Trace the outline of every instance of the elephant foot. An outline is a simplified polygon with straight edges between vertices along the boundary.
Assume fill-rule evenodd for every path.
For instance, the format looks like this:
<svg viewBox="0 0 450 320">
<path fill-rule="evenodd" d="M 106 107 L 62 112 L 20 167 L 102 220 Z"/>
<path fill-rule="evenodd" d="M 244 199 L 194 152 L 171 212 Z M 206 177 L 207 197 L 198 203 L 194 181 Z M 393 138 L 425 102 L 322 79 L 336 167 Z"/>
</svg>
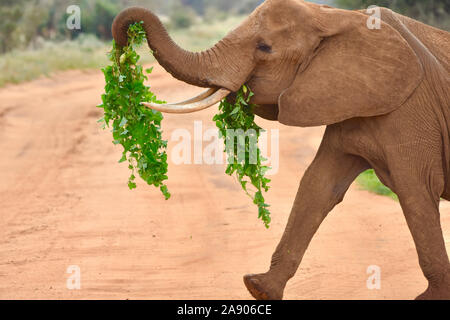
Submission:
<svg viewBox="0 0 450 320">
<path fill-rule="evenodd" d="M 269 275 L 265 274 L 259 274 L 255 275 L 252 274 L 244 276 L 244 283 L 251 295 L 257 300 L 281 300 L 283 297 L 284 286 L 277 284 Z"/>
<path fill-rule="evenodd" d="M 427 290 L 422 294 L 417 297 L 416 300 L 450 300 L 450 274 L 445 277 L 443 281 L 437 285 L 432 285 L 430 284 Z"/>
<path fill-rule="evenodd" d="M 429 288 L 422 294 L 417 297 L 416 300 L 450 300 L 450 288 L 446 287 L 448 288 Z"/>
<path fill-rule="evenodd" d="M 450 284 L 447 284 L 447 285 L 439 287 L 428 287 L 428 289 L 422 294 L 417 297 L 416 300 L 450 300 Z"/>
</svg>

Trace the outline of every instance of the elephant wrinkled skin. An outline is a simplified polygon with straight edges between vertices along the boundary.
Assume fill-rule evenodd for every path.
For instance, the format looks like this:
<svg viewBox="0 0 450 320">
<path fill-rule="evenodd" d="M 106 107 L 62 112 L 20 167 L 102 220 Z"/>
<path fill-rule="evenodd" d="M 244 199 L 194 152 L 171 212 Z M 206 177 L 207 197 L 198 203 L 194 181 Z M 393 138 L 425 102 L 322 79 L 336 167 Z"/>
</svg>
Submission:
<svg viewBox="0 0 450 320">
<path fill-rule="evenodd" d="M 128 8 L 118 15 L 113 25 L 113 35 L 119 46 L 127 44 L 126 30 L 131 22 L 144 21 L 149 45 L 160 64 L 176 78 L 196 86 L 226 89 L 234 93 L 245 83 L 255 94 L 252 101 L 260 106 L 254 112 L 260 116 L 286 125 L 303 127 L 327 125 L 321 145 L 313 162 L 303 176 L 284 234 L 273 256 L 269 271 L 263 274 L 244 276 L 244 282 L 251 294 L 258 299 L 281 299 L 287 281 L 293 277 L 313 236 L 327 215 L 343 198 L 350 185 L 359 174 L 372 167 L 383 183 L 396 192 L 415 243 L 420 265 L 430 286 L 418 299 L 450 299 L 450 265 L 440 223 L 439 201 L 441 197 L 450 201 L 450 76 L 450 34 L 395 13 L 381 7 L 381 29 L 372 29 L 367 26 L 368 15 L 363 11 L 347 11 L 296 0 L 266 0 L 241 25 L 210 49 L 199 53 L 185 51 L 173 42 L 157 17 L 151 12 L 141 8 Z"/>
</svg>

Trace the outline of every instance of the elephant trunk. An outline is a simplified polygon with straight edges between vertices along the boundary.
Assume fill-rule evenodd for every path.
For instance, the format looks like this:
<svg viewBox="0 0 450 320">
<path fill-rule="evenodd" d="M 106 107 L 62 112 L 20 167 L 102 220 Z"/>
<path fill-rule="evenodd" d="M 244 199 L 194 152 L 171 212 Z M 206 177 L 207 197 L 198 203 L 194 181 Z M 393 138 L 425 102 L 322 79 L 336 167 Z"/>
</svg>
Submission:
<svg viewBox="0 0 450 320">
<path fill-rule="evenodd" d="M 159 63 L 171 74 L 176 78 L 187 83 L 200 87 L 217 88 L 223 88 L 232 91 L 237 91 L 245 81 L 247 75 L 243 74 L 242 65 L 239 65 L 239 59 L 233 56 L 233 48 L 238 49 L 237 44 L 233 44 L 232 36 L 229 36 L 220 41 L 213 47 L 203 52 L 190 52 L 181 48 L 171 39 L 163 25 L 157 16 L 150 11 L 146 9 L 138 7 L 132 7 L 122 11 L 115 19 L 112 26 L 112 34 L 118 46 L 121 47 L 126 46 L 128 41 L 127 32 L 129 25 L 133 23 L 143 21 L 143 26 L 146 33 L 148 44 Z M 225 54 L 225 48 L 230 53 Z"/>
</svg>

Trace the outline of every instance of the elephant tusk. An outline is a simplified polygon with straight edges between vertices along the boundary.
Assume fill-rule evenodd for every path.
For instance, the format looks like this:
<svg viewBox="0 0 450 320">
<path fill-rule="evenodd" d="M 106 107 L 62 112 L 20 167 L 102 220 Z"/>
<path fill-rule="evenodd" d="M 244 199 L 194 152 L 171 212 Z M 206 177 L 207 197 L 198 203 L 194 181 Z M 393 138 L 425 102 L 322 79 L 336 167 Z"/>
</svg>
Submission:
<svg viewBox="0 0 450 320">
<path fill-rule="evenodd" d="M 216 88 L 211 88 L 194 97 L 188 100 L 182 102 L 174 103 L 174 105 L 181 105 L 188 104 L 196 102 L 203 100 L 218 91 L 218 89 Z"/>
<path fill-rule="evenodd" d="M 231 91 L 224 89 L 209 89 L 201 94 L 191 99 L 181 102 L 169 104 L 143 103 L 141 104 L 147 107 L 154 110 L 167 113 L 179 113 L 177 114 L 196 112 L 210 107 L 214 105 L 224 99 Z"/>
</svg>

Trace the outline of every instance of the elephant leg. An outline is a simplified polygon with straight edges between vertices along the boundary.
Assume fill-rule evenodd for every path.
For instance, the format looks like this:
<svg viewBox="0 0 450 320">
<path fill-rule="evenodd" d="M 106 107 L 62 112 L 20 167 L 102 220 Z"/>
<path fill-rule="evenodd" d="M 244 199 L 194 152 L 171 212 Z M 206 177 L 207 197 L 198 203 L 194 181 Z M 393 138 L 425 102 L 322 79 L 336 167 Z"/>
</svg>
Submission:
<svg viewBox="0 0 450 320">
<path fill-rule="evenodd" d="M 327 215 L 343 198 L 350 185 L 359 174 L 370 167 L 368 163 L 362 158 L 340 152 L 329 145 L 326 134 L 324 140 L 313 162 L 303 176 L 284 234 L 273 256 L 270 269 L 267 273 L 244 276 L 244 282 L 247 288 L 256 299 L 282 299 L 285 286 L 288 280 L 293 277 L 312 238 Z"/>
<path fill-rule="evenodd" d="M 416 299 L 450 299 L 450 262 L 446 251 L 444 238 L 440 223 L 439 200 L 439 194 L 432 194 L 429 188 L 424 188 L 417 187 L 418 184 L 413 183 L 403 192 L 398 193 L 400 202 L 408 225 L 414 240 L 419 258 L 419 264 L 425 276 L 429 283 L 427 290 Z"/>
</svg>

